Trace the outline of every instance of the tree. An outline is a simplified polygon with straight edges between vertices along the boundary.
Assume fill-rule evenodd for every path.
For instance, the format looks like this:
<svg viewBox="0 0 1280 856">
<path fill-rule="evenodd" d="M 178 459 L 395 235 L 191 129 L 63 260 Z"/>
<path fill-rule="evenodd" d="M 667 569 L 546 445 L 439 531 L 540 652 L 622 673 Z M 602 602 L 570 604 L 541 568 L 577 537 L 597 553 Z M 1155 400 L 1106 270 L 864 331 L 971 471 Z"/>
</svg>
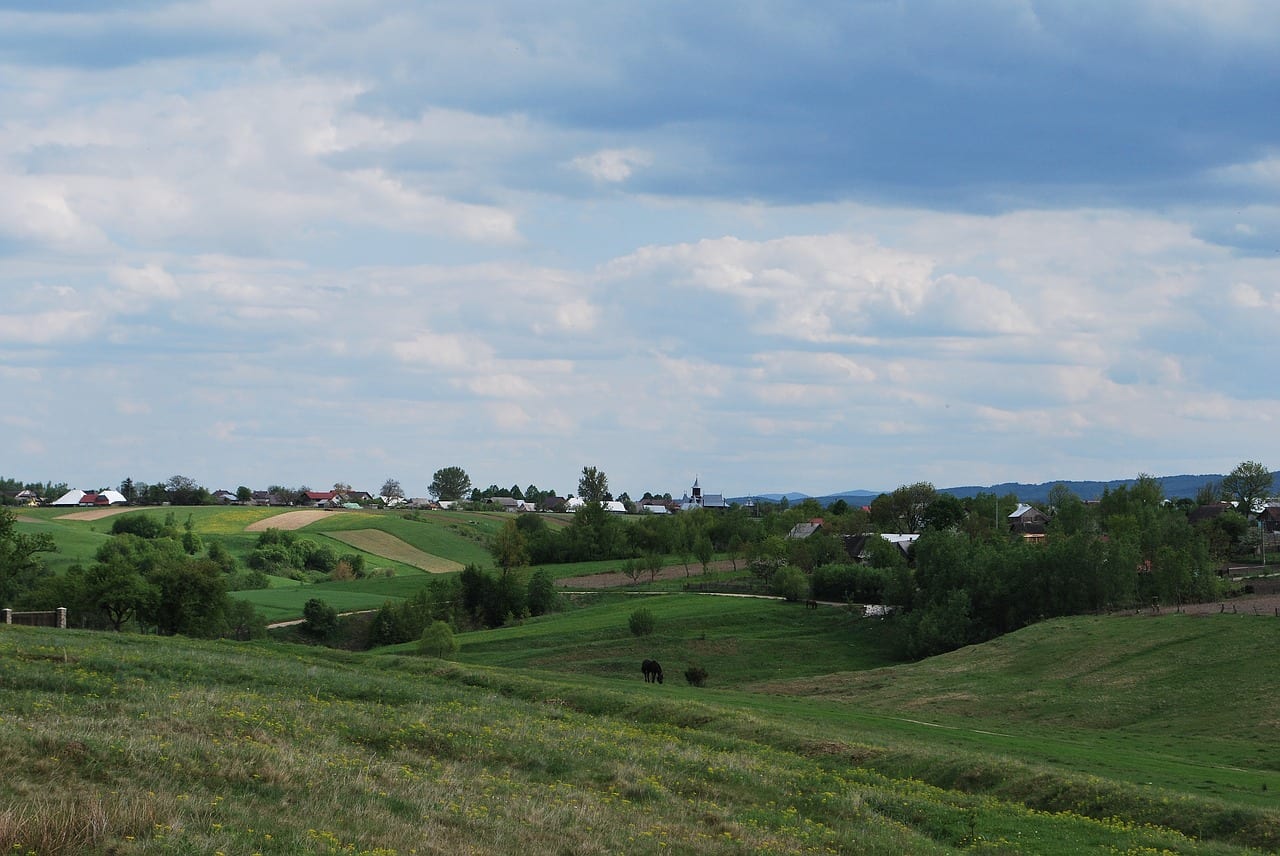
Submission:
<svg viewBox="0 0 1280 856">
<path fill-rule="evenodd" d="M 168 501 L 173 505 L 184 506 L 205 504 L 209 497 L 208 491 L 194 480 L 186 476 L 174 475 L 163 485 Z"/>
<path fill-rule="evenodd" d="M 605 501 L 609 498 L 607 477 L 605 473 L 593 466 L 584 466 L 578 485 L 578 496 L 586 502 L 595 502 L 600 503 Z"/>
<path fill-rule="evenodd" d="M 236 498 L 239 503 L 248 503 L 252 501 L 253 493 L 251 489 L 248 486 L 242 485 L 236 489 Z"/>
<path fill-rule="evenodd" d="M 714 549 L 711 541 L 705 534 L 699 536 L 693 544 L 693 549 L 694 553 L 702 567 L 702 572 L 705 576 L 709 570 L 709 566 L 714 556 Z"/>
<path fill-rule="evenodd" d="M 131 478 L 125 478 L 120 484 L 118 490 L 125 498 L 128 503 L 132 504 L 137 500 L 138 492 Z"/>
<path fill-rule="evenodd" d="M 305 603 L 303 612 L 304 618 L 302 630 L 319 639 L 328 638 L 336 629 L 338 625 L 338 615 L 336 609 L 318 598 L 311 598 Z"/>
<path fill-rule="evenodd" d="M 424 629 L 418 643 L 418 650 L 420 654 L 441 659 L 457 652 L 459 648 L 459 644 L 456 639 L 449 624 L 441 620 L 435 620 Z"/>
<path fill-rule="evenodd" d="M 555 611 L 559 604 L 559 595 L 555 587 L 554 580 L 550 572 L 540 568 L 532 574 L 528 582 L 527 603 L 530 614 L 534 616 L 545 614 Z"/>
<path fill-rule="evenodd" d="M 504 576 L 509 575 L 512 570 L 528 563 L 529 559 L 526 540 L 515 520 L 508 520 L 495 535 L 490 545 L 490 551 L 496 563 L 502 570 Z"/>
<path fill-rule="evenodd" d="M 1273 487 L 1273 475 L 1260 463 L 1253 461 L 1243 461 L 1221 480 L 1223 493 L 1237 502 L 1237 510 L 1247 516 L 1254 513 L 1256 508 L 1269 498 Z"/>
<path fill-rule="evenodd" d="M 457 466 L 449 466 L 436 471 L 428 489 L 432 496 L 439 500 L 450 501 L 456 501 L 461 499 L 471 491 L 471 481 L 465 470 Z"/>
<path fill-rule="evenodd" d="M 7 605 L 14 603 L 17 598 L 32 588 L 49 573 L 42 559 L 37 554 L 44 552 L 55 552 L 57 548 L 49 534 L 45 533 L 30 535 L 19 533 L 16 528 L 16 516 L 6 509 L 0 509 L 0 604 Z"/>
<path fill-rule="evenodd" d="M 405 495 L 400 483 L 396 480 L 392 478 L 388 478 L 381 487 L 380 495 L 388 500 L 399 499 L 403 499 Z"/>
</svg>

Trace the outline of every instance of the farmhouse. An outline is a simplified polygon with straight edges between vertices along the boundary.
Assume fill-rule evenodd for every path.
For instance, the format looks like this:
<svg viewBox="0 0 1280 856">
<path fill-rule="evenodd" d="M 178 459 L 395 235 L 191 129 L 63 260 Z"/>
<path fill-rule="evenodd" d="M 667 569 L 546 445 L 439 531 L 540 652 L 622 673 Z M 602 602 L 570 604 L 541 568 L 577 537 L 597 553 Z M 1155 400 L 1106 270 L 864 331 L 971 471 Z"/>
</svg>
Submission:
<svg viewBox="0 0 1280 856">
<path fill-rule="evenodd" d="M 843 540 L 846 552 L 851 558 L 860 563 L 865 563 L 870 557 L 868 546 L 870 539 L 878 537 L 885 540 L 899 549 L 906 558 L 909 554 L 909 550 L 920 536 L 914 533 L 882 533 L 878 535 L 874 534 L 844 535 Z"/>
<path fill-rule="evenodd" d="M 795 524 L 786 537 L 794 540 L 805 539 L 820 531 L 824 523 L 823 518 L 812 518 L 812 519 Z"/>
<path fill-rule="evenodd" d="M 1010 531 L 1030 535 L 1044 535 L 1046 525 L 1048 520 L 1047 515 L 1027 503 L 1020 503 L 1007 518 Z"/>
</svg>

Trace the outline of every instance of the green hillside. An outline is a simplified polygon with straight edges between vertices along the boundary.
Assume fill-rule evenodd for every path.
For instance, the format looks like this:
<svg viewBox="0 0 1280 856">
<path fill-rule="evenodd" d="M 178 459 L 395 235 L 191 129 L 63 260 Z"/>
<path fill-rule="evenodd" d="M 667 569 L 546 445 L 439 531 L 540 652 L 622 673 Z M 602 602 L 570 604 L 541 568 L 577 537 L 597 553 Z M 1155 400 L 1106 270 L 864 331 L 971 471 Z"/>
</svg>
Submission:
<svg viewBox="0 0 1280 856">
<path fill-rule="evenodd" d="M 854 628 L 838 610 L 805 611 L 782 603 L 688 596 L 646 598 L 659 620 L 655 635 L 637 643 L 617 630 L 634 602 L 615 598 L 547 620 L 465 636 L 455 664 L 390 653 L 350 654 L 319 649 L 9 627 L 0 629 L 0 851 L 26 853 L 663 853 L 939 853 L 972 850 L 1000 853 L 1241 853 L 1280 845 L 1280 814 L 1267 796 L 1280 786 L 1269 742 L 1257 744 L 1258 763 L 1228 771 L 1206 737 L 1275 706 L 1273 670 L 1249 667 L 1275 623 L 1266 619 L 1081 619 L 1047 623 L 992 643 L 919 664 L 883 667 L 874 620 Z M 643 684 L 635 657 L 643 651 L 671 656 L 665 685 Z M 1139 782 L 1100 762 L 1122 751 L 1168 781 Z M 694 644 L 711 677 L 707 688 L 688 687 L 677 672 Z M 1159 689 L 1162 718 L 1155 722 L 1127 700 Z M 1212 794 L 1182 769 L 1220 782 Z M 1259 720 L 1239 743 L 1266 734 Z"/>
</svg>

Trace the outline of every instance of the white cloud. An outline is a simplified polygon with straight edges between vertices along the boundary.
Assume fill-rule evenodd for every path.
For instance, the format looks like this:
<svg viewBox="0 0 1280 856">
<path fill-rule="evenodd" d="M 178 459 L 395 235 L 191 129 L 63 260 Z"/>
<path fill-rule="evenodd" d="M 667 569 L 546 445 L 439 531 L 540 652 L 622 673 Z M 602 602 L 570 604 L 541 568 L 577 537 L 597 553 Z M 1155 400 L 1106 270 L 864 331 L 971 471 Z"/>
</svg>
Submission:
<svg viewBox="0 0 1280 856">
<path fill-rule="evenodd" d="M 625 182 L 637 168 L 650 166 L 653 161 L 652 153 L 639 149 L 629 148 L 627 149 L 604 149 L 589 155 L 582 155 L 574 158 L 572 162 L 573 166 L 596 181 L 611 183 Z"/>
</svg>

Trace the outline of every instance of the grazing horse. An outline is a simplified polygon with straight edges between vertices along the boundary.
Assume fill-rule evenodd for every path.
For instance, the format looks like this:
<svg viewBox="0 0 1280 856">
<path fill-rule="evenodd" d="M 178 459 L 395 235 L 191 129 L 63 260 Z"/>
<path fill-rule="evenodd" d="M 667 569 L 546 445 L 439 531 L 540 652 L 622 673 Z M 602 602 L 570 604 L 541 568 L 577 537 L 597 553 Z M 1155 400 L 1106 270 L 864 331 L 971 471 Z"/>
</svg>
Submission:
<svg viewBox="0 0 1280 856">
<path fill-rule="evenodd" d="M 641 669 L 646 683 L 652 682 L 663 683 L 663 673 L 661 665 L 655 660 L 646 659 L 642 662 Z"/>
</svg>

